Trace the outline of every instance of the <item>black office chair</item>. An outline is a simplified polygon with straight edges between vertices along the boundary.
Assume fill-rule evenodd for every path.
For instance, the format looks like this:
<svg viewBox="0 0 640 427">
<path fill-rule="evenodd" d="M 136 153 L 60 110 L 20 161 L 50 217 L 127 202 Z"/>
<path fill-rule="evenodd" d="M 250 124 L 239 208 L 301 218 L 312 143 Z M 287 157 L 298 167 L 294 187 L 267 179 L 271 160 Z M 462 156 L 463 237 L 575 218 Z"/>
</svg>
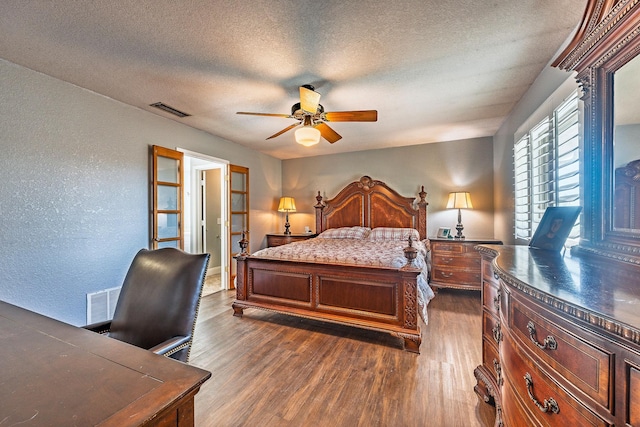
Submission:
<svg viewBox="0 0 640 427">
<path fill-rule="evenodd" d="M 210 254 L 189 254 L 173 247 L 154 250 L 141 249 L 134 258 L 126 276 L 120 293 L 112 320 L 85 326 L 85 328 L 131 344 L 184 362 L 188 361 L 203 286 Z"/>
</svg>

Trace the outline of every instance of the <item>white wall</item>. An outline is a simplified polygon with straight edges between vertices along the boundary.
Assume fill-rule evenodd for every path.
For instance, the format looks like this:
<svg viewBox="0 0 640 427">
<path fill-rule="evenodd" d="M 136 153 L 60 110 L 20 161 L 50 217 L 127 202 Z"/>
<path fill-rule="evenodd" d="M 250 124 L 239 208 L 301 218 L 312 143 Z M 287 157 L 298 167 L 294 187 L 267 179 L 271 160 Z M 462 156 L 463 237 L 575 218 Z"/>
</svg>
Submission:
<svg viewBox="0 0 640 427">
<path fill-rule="evenodd" d="M 224 159 L 250 169 L 252 233 L 259 236 L 271 231 L 277 218 L 271 208 L 272 200 L 281 194 L 281 164 L 279 160 L 143 110 L 129 106 L 0 59 L 0 234 L 0 299 L 73 324 L 84 324 L 86 308 L 86 293 L 120 285 L 132 258 L 139 249 L 149 247 L 149 146 L 154 144 L 172 148 L 179 147 Z M 251 250 L 256 250 L 262 242 L 251 240 Z"/>
<path fill-rule="evenodd" d="M 289 215 L 292 233 L 303 232 L 305 224 L 315 230 L 314 206 L 316 202 L 315 197 L 319 190 L 324 197 L 333 198 L 346 184 L 358 180 L 364 175 L 384 182 L 404 196 L 416 196 L 423 185 L 428 195 L 428 234 L 433 237 L 440 226 L 455 227 L 457 220 L 457 210 L 446 210 L 447 194 L 452 191 L 470 191 L 474 209 L 463 211 L 464 234 L 469 238 L 493 237 L 494 232 L 493 209 L 493 149 L 491 137 L 367 151 L 296 159 L 284 160 L 282 166 L 283 195 L 295 197 L 297 212 Z"/>
</svg>

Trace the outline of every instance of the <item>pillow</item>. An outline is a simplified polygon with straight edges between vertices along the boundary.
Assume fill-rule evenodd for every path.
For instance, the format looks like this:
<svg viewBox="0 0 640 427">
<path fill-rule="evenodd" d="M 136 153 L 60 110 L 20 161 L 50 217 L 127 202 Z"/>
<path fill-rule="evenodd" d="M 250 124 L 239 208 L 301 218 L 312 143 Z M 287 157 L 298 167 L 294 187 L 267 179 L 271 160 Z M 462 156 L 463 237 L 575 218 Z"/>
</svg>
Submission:
<svg viewBox="0 0 640 427">
<path fill-rule="evenodd" d="M 369 235 L 369 239 L 374 240 L 398 240 L 407 241 L 410 235 L 414 241 L 419 241 L 420 237 L 418 231 L 412 228 L 402 228 L 380 227 L 372 229 Z"/>
<path fill-rule="evenodd" d="M 366 238 L 369 234 L 370 228 L 366 227 L 354 226 L 352 227 L 345 227 L 330 229 L 324 231 L 316 237 L 319 238 L 327 238 L 344 239 L 348 238 L 353 239 L 362 239 Z"/>
</svg>

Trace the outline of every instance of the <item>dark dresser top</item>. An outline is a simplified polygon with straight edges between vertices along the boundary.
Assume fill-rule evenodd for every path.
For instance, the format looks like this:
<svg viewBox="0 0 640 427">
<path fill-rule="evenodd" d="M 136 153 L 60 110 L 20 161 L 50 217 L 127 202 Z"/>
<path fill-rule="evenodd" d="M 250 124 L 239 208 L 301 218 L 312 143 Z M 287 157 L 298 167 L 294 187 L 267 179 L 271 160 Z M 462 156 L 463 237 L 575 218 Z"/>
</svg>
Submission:
<svg viewBox="0 0 640 427">
<path fill-rule="evenodd" d="M 636 343 L 640 345 L 640 267 L 608 260 L 604 260 L 588 257 L 574 257 L 568 252 L 563 256 L 558 253 L 522 246 L 481 245 L 477 247 L 480 252 L 497 256 L 494 262 L 494 270 L 503 281 L 545 304 Z"/>
</svg>

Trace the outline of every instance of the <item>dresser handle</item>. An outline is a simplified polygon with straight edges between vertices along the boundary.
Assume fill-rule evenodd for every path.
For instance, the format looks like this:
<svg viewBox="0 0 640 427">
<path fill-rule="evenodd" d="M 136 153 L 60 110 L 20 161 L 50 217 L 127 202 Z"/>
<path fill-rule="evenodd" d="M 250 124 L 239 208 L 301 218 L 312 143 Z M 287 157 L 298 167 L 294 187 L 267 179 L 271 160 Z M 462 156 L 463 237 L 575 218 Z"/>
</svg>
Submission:
<svg viewBox="0 0 640 427">
<path fill-rule="evenodd" d="M 544 413 L 551 411 L 557 415 L 560 411 L 557 401 L 551 397 L 544 400 L 543 404 L 540 404 L 533 394 L 533 381 L 531 375 L 527 372 L 524 377 L 529 397 L 534 404 Z"/>
<path fill-rule="evenodd" d="M 501 331 L 501 327 L 499 322 L 497 322 L 495 326 L 492 329 L 494 339 L 496 342 L 496 343 L 500 344 L 501 341 L 503 336 Z"/>
<path fill-rule="evenodd" d="M 498 386 L 500 387 L 503 385 L 503 381 L 500 363 L 494 358 L 493 361 L 494 369 L 496 373 L 496 381 Z"/>
<path fill-rule="evenodd" d="M 442 258 L 442 262 L 446 264 L 447 264 L 453 261 L 455 259 L 451 258 Z"/>
<path fill-rule="evenodd" d="M 448 273 L 441 271 L 440 270 L 441 275 L 445 278 L 448 278 L 452 277 L 454 273 Z"/>
<path fill-rule="evenodd" d="M 535 325 L 533 321 L 529 321 L 527 325 L 528 330 L 531 341 L 537 346 L 541 349 L 557 350 L 557 342 L 554 337 L 550 335 L 545 338 L 542 345 L 538 342 L 535 336 L 536 334 L 536 330 Z"/>
<path fill-rule="evenodd" d="M 494 308 L 496 312 L 499 312 L 500 308 L 501 293 L 500 290 L 498 290 L 496 295 L 493 299 Z"/>
</svg>

